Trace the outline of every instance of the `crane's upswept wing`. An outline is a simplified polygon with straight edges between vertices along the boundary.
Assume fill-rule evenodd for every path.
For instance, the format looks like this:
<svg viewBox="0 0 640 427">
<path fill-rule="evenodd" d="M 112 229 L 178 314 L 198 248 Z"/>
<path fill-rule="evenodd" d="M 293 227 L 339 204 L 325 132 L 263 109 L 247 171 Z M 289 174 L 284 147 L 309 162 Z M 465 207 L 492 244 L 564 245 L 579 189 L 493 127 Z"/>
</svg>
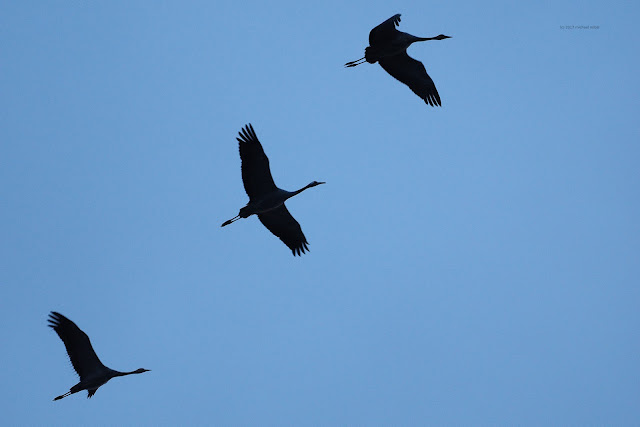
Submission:
<svg viewBox="0 0 640 427">
<path fill-rule="evenodd" d="M 410 57 L 405 51 L 396 55 L 382 58 L 378 61 L 383 69 L 396 79 L 405 84 L 416 94 L 431 106 L 441 106 L 441 101 L 434 83 L 426 71 L 424 65 L 420 62 Z"/>
<path fill-rule="evenodd" d="M 387 42 L 394 38 L 394 35 L 396 31 L 395 27 L 398 26 L 401 20 L 400 18 L 401 14 L 396 14 L 373 29 L 371 31 L 369 35 L 369 42 L 370 46 L 374 46 L 378 44 Z"/>
<path fill-rule="evenodd" d="M 64 316 L 56 312 L 51 312 L 49 320 L 49 325 L 58 335 L 65 345 L 69 358 L 75 370 L 82 380 L 88 376 L 88 374 L 97 372 L 101 370 L 107 369 L 101 362 L 93 349 L 88 336 L 80 329 L 76 325 L 76 324 Z"/>
<path fill-rule="evenodd" d="M 281 206 L 273 210 L 258 214 L 258 218 L 267 229 L 281 240 L 285 245 L 291 249 L 294 256 L 304 253 L 309 250 L 307 241 L 298 222 L 292 216 L 283 203 Z"/>
<path fill-rule="evenodd" d="M 239 133 L 240 137 L 237 139 L 239 143 L 239 149 L 241 160 L 242 178 L 246 193 L 251 200 L 274 191 L 277 189 L 271 174 L 269 165 L 269 161 L 261 145 L 251 124 L 247 124 Z"/>
</svg>

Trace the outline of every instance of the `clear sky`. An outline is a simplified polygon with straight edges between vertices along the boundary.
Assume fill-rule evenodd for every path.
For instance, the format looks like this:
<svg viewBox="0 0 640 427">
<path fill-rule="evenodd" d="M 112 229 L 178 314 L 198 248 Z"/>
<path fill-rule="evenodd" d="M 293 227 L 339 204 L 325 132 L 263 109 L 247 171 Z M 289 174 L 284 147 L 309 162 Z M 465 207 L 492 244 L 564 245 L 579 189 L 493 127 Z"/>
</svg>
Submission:
<svg viewBox="0 0 640 427">
<path fill-rule="evenodd" d="M 640 251 L 639 2 L 433 2 L 368 0 L 304 2 L 118 1 L 1 2 L 0 11 L 0 224 L 1 418 L 6 425 L 315 425 L 640 424 Z M 327 181 L 286 203 L 309 240 L 311 252 L 297 259 L 253 217 L 220 229 L 248 200 L 241 181 L 236 133 L 250 121 L 270 159 L 275 182 L 291 191 L 313 180 Z M 370 29 L 396 13 L 402 13 L 401 30 L 420 36 L 450 35 L 451 39 L 415 44 L 408 53 L 425 64 L 442 97 L 442 108 L 431 108 L 375 64 L 344 70 L 343 63 L 362 57 Z M 77 382 L 59 338 L 45 323 L 50 310 L 60 311 L 88 333 L 102 362 L 116 370 L 152 369 L 143 375 L 114 379 L 87 401 L 85 392 L 51 402 Z"/>
</svg>

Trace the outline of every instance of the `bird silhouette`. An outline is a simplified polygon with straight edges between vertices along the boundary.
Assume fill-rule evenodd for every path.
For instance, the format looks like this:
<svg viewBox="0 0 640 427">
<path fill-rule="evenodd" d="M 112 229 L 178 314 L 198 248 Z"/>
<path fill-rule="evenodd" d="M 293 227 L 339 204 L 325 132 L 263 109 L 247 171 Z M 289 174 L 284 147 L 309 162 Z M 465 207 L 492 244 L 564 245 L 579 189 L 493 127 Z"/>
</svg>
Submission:
<svg viewBox="0 0 640 427">
<path fill-rule="evenodd" d="M 400 14 L 396 14 L 373 29 L 369 35 L 369 45 L 365 50 L 365 57 L 346 63 L 344 67 L 354 67 L 365 62 L 373 63 L 378 62 L 383 69 L 396 79 L 405 84 L 418 96 L 431 106 L 441 106 L 441 100 L 433 81 L 427 73 L 423 64 L 408 55 L 406 51 L 413 42 L 433 40 L 442 40 L 450 37 L 441 34 L 435 37 L 429 38 L 418 37 L 399 31 L 395 28 L 401 21 Z"/>
<path fill-rule="evenodd" d="M 269 166 L 269 161 L 258 138 L 251 124 L 247 124 L 241 131 L 238 138 L 241 162 L 242 178 L 245 190 L 250 199 L 247 205 L 241 208 L 237 216 L 224 222 L 221 226 L 223 227 L 243 218 L 256 214 L 261 223 L 273 234 L 279 238 L 292 252 L 294 256 L 300 255 L 309 249 L 307 241 L 298 222 L 293 217 L 284 204 L 285 201 L 307 189 L 325 183 L 313 181 L 301 189 L 291 192 L 279 188 L 275 185 Z"/>
<path fill-rule="evenodd" d="M 121 372 L 113 370 L 107 367 L 100 361 L 91 344 L 89 337 L 73 322 L 59 313 L 55 312 L 51 312 L 48 322 L 50 327 L 53 328 L 65 345 L 68 355 L 74 369 L 80 378 L 80 382 L 72 387 L 69 392 L 56 397 L 53 401 L 58 400 L 83 390 L 87 390 L 88 394 L 87 398 L 91 398 L 94 395 L 98 388 L 108 382 L 111 378 L 122 376 L 141 373 L 150 371 L 142 368 L 129 372 Z"/>
</svg>

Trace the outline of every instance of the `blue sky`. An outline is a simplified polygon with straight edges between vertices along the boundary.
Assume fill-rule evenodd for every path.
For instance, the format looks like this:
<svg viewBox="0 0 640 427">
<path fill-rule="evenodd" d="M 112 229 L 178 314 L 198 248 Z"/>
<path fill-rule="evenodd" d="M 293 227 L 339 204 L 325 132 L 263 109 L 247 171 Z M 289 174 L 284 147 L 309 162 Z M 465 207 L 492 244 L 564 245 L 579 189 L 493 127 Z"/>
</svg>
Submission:
<svg viewBox="0 0 640 427">
<path fill-rule="evenodd" d="M 640 292 L 639 111 L 637 3 L 561 2 L 530 4 L 514 2 L 244 2 L 113 2 L 3 2 L 0 15 L 0 182 L 3 206 L 0 210 L 0 301 L 3 420 L 8 424 L 251 425 L 357 425 L 598 424 L 640 424 L 639 303 Z M 298 259 L 254 217 L 220 229 L 247 201 L 241 181 L 236 134 L 249 121 L 264 145 L 277 185 L 293 191 L 313 180 L 327 181 L 286 203 L 309 240 L 311 252 Z M 371 28 L 396 13 L 403 13 L 400 30 L 422 36 L 449 35 L 453 38 L 413 45 L 408 53 L 425 64 L 441 95 L 443 108 L 431 108 L 375 64 L 344 70 L 343 63 L 361 57 Z M 45 324 L 49 310 L 62 312 L 88 333 L 102 362 L 116 370 L 152 369 L 144 375 L 114 379 L 88 401 L 83 392 L 58 402 L 50 401 L 77 383 L 60 340 Z M 595 29 L 560 29 L 572 25 L 600 26 Z"/>
</svg>

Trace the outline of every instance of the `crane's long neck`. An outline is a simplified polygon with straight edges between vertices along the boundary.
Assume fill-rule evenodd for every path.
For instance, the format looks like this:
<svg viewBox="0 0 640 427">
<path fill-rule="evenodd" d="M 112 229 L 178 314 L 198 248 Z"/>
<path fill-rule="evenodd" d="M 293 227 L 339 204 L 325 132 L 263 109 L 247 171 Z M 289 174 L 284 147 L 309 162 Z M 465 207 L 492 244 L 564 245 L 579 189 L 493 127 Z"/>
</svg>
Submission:
<svg viewBox="0 0 640 427">
<path fill-rule="evenodd" d="M 418 37 L 410 35 L 409 36 L 413 39 L 412 42 L 422 41 L 439 40 L 443 40 L 451 37 L 447 36 L 440 34 L 440 35 L 433 37 L 428 38 L 422 37 Z"/>
<path fill-rule="evenodd" d="M 393 45 L 399 49 L 403 50 L 406 49 L 414 43 L 424 41 L 433 40 L 433 38 L 418 37 L 408 33 L 400 33 L 394 41 Z"/>
<path fill-rule="evenodd" d="M 300 193 L 309 188 L 314 186 L 313 183 L 311 183 L 300 189 L 290 193 L 290 194 L 287 198 L 293 197 L 294 196 Z"/>
<path fill-rule="evenodd" d="M 412 43 L 415 42 L 427 41 L 434 40 L 439 40 L 438 38 L 434 37 L 430 38 L 420 37 L 414 37 L 414 41 L 413 39 Z"/>
<path fill-rule="evenodd" d="M 127 375 L 143 373 L 139 370 L 134 370 L 136 371 L 124 372 L 114 371 L 113 376 L 114 377 L 126 376 Z"/>
</svg>

